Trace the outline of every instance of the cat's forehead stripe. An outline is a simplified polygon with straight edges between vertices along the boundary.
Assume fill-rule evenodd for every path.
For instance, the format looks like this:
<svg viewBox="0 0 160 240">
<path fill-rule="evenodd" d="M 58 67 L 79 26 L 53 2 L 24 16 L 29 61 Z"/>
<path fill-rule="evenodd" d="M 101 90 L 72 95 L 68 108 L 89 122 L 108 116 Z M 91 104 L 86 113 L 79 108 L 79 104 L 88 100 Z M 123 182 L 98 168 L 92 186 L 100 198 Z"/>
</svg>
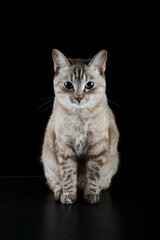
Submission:
<svg viewBox="0 0 160 240">
<path fill-rule="evenodd" d="M 75 68 L 74 68 L 72 72 L 71 73 L 71 81 L 76 81 L 74 80 L 78 81 L 76 80 L 80 81 L 81 79 L 85 79 L 83 80 L 87 81 L 87 75 L 84 70 L 84 67 L 80 66 L 79 66 Z"/>
</svg>

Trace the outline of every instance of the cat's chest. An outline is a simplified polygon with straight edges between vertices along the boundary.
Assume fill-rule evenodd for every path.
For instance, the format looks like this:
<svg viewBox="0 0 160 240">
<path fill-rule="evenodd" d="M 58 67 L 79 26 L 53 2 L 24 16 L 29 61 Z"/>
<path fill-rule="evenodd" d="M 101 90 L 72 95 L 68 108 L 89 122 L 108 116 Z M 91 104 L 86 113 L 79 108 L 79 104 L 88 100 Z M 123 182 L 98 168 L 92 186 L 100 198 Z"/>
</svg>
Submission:
<svg viewBox="0 0 160 240">
<path fill-rule="evenodd" d="M 89 142 L 88 135 L 88 129 L 86 125 L 85 123 L 85 125 L 77 127 L 77 125 L 74 129 L 72 137 L 73 144 L 75 149 L 78 154 L 81 154 L 85 152 L 87 148 L 88 140 Z"/>
<path fill-rule="evenodd" d="M 68 135 L 70 138 L 74 148 L 76 150 L 77 154 L 81 154 L 87 151 L 87 146 L 90 140 L 88 139 L 90 138 L 89 135 L 91 123 L 89 119 L 83 119 L 78 117 L 74 117 L 69 123 L 68 130 Z"/>
<path fill-rule="evenodd" d="M 61 139 L 62 139 L 64 143 L 70 143 L 75 150 L 78 155 L 85 154 L 89 148 L 90 145 L 92 144 L 99 134 L 103 136 L 103 121 L 102 121 L 104 118 L 101 113 L 98 114 L 96 118 L 92 116 L 89 115 L 91 114 L 80 113 L 82 114 L 66 115 L 65 117 L 61 118 L 56 117 L 56 123 L 55 127 L 56 131 L 56 135 Z M 97 127 L 101 125 L 100 129 Z"/>
</svg>

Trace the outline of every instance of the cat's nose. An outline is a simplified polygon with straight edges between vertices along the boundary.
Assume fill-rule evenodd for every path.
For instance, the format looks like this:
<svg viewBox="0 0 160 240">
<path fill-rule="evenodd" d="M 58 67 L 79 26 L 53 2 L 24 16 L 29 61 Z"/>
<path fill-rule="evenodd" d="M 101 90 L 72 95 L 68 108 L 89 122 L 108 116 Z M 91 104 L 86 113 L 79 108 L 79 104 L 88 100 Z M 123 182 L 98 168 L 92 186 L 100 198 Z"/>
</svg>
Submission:
<svg viewBox="0 0 160 240">
<path fill-rule="evenodd" d="M 74 98 L 79 102 L 84 98 L 79 96 L 77 97 Z"/>
</svg>

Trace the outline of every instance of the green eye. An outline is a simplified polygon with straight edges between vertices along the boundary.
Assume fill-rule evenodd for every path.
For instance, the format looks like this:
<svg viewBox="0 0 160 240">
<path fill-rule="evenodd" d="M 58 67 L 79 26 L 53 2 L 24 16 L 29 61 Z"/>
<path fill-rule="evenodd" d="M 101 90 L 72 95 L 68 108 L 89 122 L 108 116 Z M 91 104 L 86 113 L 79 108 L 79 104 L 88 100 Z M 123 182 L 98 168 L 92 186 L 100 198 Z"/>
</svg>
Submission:
<svg viewBox="0 0 160 240">
<path fill-rule="evenodd" d="M 65 82 L 64 85 L 67 89 L 73 89 L 73 84 L 70 82 Z"/>
<path fill-rule="evenodd" d="M 93 82 L 88 82 L 85 86 L 85 88 L 89 89 L 93 88 L 94 84 Z"/>
</svg>

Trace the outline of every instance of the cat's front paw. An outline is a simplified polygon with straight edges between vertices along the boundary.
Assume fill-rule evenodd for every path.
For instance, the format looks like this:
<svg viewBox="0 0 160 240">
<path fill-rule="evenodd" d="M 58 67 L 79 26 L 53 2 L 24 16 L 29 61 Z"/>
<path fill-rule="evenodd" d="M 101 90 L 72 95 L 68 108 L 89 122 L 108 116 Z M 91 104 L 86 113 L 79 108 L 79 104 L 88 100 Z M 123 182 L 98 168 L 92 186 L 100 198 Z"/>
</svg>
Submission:
<svg viewBox="0 0 160 240">
<path fill-rule="evenodd" d="M 61 203 L 66 204 L 72 204 L 76 201 L 77 197 L 77 195 L 73 193 L 63 193 L 61 196 Z"/>
<path fill-rule="evenodd" d="M 54 196 L 54 198 L 57 202 L 60 198 L 62 193 L 62 189 L 58 189 L 60 190 L 55 191 Z"/>
<path fill-rule="evenodd" d="M 93 204 L 96 203 L 98 203 L 100 198 L 100 194 L 85 194 L 84 197 L 85 202 Z"/>
</svg>

